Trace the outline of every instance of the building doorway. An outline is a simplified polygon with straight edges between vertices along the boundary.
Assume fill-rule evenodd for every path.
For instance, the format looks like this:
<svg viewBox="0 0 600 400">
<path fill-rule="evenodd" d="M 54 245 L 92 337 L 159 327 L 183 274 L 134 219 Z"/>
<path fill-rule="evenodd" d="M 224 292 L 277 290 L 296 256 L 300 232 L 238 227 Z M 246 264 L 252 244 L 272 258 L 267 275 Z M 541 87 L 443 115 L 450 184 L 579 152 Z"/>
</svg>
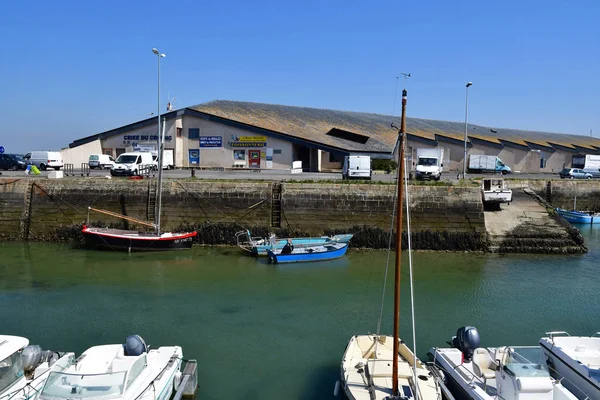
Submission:
<svg viewBox="0 0 600 400">
<path fill-rule="evenodd" d="M 261 155 L 261 151 L 259 150 L 250 150 L 248 151 L 249 159 L 249 167 L 252 168 L 260 168 Z"/>
</svg>

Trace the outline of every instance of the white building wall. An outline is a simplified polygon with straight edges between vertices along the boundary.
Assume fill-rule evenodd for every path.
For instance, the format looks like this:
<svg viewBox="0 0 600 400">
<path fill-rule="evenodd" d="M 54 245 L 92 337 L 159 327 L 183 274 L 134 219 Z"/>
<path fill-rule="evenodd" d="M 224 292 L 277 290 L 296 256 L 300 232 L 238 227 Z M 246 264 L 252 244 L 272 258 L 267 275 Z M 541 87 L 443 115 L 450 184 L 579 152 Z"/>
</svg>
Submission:
<svg viewBox="0 0 600 400">
<path fill-rule="evenodd" d="M 82 163 L 88 163 L 90 154 L 102 154 L 102 148 L 100 140 L 95 140 L 95 141 L 79 146 L 72 148 L 66 148 L 61 150 L 60 152 L 62 156 L 64 164 L 73 164 L 73 168 L 80 168 Z"/>
<path fill-rule="evenodd" d="M 158 144 L 157 134 L 158 128 L 158 121 L 156 121 L 156 125 L 148 126 L 120 133 L 110 137 L 106 138 L 102 141 L 102 154 L 109 154 L 116 158 L 119 154 L 133 149 L 135 143 L 149 147 L 153 146 L 156 151 Z M 175 149 L 175 137 L 176 131 L 174 127 L 174 119 L 166 120 L 165 143 L 165 149 Z"/>
<path fill-rule="evenodd" d="M 183 122 L 183 144 L 182 149 L 184 160 L 182 165 L 186 167 L 195 166 L 189 162 L 189 150 L 199 150 L 199 167 L 217 167 L 232 168 L 236 167 L 251 168 L 249 157 L 251 152 L 260 152 L 259 159 L 259 169 L 285 169 L 290 169 L 292 164 L 292 144 L 287 141 L 233 127 L 227 125 L 190 116 L 185 116 Z M 189 139 L 190 129 L 198 128 L 200 137 L 220 138 L 221 147 L 200 147 L 200 139 Z M 267 163 L 267 149 L 273 149 L 271 163 Z M 253 141 L 247 138 L 266 139 Z M 249 147 L 235 147 L 246 145 Z"/>
</svg>

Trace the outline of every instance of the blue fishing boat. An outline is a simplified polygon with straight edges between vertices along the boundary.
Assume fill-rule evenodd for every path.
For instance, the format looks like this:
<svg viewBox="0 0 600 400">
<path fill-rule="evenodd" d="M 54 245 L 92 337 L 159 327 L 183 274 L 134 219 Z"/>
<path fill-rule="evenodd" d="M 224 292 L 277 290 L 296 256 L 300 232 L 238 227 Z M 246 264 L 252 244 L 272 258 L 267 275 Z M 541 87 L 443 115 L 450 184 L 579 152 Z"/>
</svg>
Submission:
<svg viewBox="0 0 600 400">
<path fill-rule="evenodd" d="M 248 229 L 236 233 L 236 242 L 239 247 L 255 256 L 268 256 L 267 250 L 271 250 L 275 251 L 283 249 L 286 243 L 291 240 L 293 245 L 297 247 L 309 247 L 327 244 L 342 243 L 348 243 L 354 234 L 340 234 L 332 236 L 311 237 L 291 238 L 277 238 L 272 234 L 269 238 L 253 237 Z"/>
<path fill-rule="evenodd" d="M 556 208 L 556 212 L 569 222 L 577 224 L 591 224 L 600 223 L 600 214 L 592 214 L 580 211 L 572 211 Z"/>
<path fill-rule="evenodd" d="M 293 250 L 289 253 L 284 253 L 283 249 L 279 250 L 274 250 L 268 249 L 267 251 L 269 259 L 269 262 L 278 263 L 289 263 L 302 262 L 321 261 L 334 259 L 342 257 L 346 252 L 348 248 L 348 243 L 337 243 L 333 242 L 315 246 L 302 246 L 298 247 L 294 246 Z"/>
</svg>

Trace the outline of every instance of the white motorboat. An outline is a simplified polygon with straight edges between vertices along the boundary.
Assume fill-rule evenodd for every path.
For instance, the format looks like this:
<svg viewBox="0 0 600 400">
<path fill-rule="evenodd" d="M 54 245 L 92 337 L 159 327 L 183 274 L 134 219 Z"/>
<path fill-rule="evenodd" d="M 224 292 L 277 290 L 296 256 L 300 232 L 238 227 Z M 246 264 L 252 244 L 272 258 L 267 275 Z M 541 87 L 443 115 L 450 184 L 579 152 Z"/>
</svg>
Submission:
<svg viewBox="0 0 600 400">
<path fill-rule="evenodd" d="M 427 369 L 411 350 L 399 337 L 399 316 L 401 256 L 402 250 L 401 244 L 403 227 L 402 220 L 404 195 L 403 191 L 404 183 L 407 178 L 404 154 L 405 140 L 405 122 L 406 90 L 403 90 L 402 109 L 402 120 L 398 138 L 399 162 L 397 183 L 398 189 L 396 200 L 396 251 L 393 326 L 393 336 L 376 335 L 358 335 L 352 336 L 346 348 L 341 365 L 341 380 L 336 384 L 335 393 L 339 391 L 340 384 L 349 400 L 378 400 L 407 399 L 442 400 L 443 383 Z M 412 262 L 410 266 L 411 280 L 411 307 L 413 311 L 413 338 L 414 336 L 414 309 L 412 305 Z M 407 199 L 407 227 L 410 249 L 410 219 L 408 215 L 408 197 Z"/>
<path fill-rule="evenodd" d="M 598 332 L 591 336 L 570 336 L 567 332 L 562 331 L 558 332 L 546 332 L 547 337 L 541 338 L 539 343 L 542 348 L 548 364 L 557 379 L 562 379 L 563 384 L 567 387 L 580 399 L 600 400 L 600 337 Z"/>
<path fill-rule="evenodd" d="M 150 350 L 138 335 L 128 336 L 125 345 L 116 344 L 93 346 L 76 359 L 74 353 L 69 353 L 54 364 L 44 386 L 36 400 L 97 399 L 126 400 L 168 400 L 181 383 L 182 348 L 178 346 L 165 346 Z"/>
<path fill-rule="evenodd" d="M 452 348 L 432 348 L 429 353 L 434 365 L 442 371 L 454 396 L 480 400 L 506 400 L 510 399 L 519 400 L 537 399 L 542 400 L 574 400 L 578 398 L 557 380 L 551 377 L 543 356 L 542 349 L 538 346 L 526 346 L 480 347 L 479 335 L 475 327 L 462 327 L 452 339 Z"/>
<path fill-rule="evenodd" d="M 0 400 L 25 400 L 31 398 L 40 390 L 48 376 L 48 372 L 50 368 L 63 354 L 51 351 L 42 351 L 41 347 L 36 345 L 29 345 L 29 339 L 17 336 L 0 335 Z"/>
</svg>

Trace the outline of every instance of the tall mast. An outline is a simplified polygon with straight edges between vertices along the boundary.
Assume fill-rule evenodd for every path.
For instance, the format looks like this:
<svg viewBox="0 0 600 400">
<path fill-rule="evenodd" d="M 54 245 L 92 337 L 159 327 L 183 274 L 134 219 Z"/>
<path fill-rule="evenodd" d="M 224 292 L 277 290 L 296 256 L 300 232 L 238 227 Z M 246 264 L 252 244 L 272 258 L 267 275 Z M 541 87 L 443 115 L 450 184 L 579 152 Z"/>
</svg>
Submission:
<svg viewBox="0 0 600 400">
<path fill-rule="evenodd" d="M 163 155 L 164 149 L 164 145 L 165 127 L 166 123 L 165 118 L 163 118 L 162 131 L 160 139 L 159 137 L 158 162 L 158 170 L 157 193 L 157 201 L 156 224 L 156 231 L 158 237 L 161 233 L 160 227 L 161 221 L 161 209 L 162 189 Z"/>
<path fill-rule="evenodd" d="M 394 307 L 394 318 L 393 337 L 394 341 L 393 345 L 392 396 L 399 396 L 398 383 L 399 331 L 400 303 L 400 291 L 401 259 L 402 255 L 401 246 L 402 242 L 403 210 L 404 162 L 405 133 L 406 123 L 406 115 L 407 93 L 406 89 L 402 90 L 402 103 L 401 124 L 398 141 L 398 160 L 396 222 L 396 241 L 395 274 Z"/>
</svg>

